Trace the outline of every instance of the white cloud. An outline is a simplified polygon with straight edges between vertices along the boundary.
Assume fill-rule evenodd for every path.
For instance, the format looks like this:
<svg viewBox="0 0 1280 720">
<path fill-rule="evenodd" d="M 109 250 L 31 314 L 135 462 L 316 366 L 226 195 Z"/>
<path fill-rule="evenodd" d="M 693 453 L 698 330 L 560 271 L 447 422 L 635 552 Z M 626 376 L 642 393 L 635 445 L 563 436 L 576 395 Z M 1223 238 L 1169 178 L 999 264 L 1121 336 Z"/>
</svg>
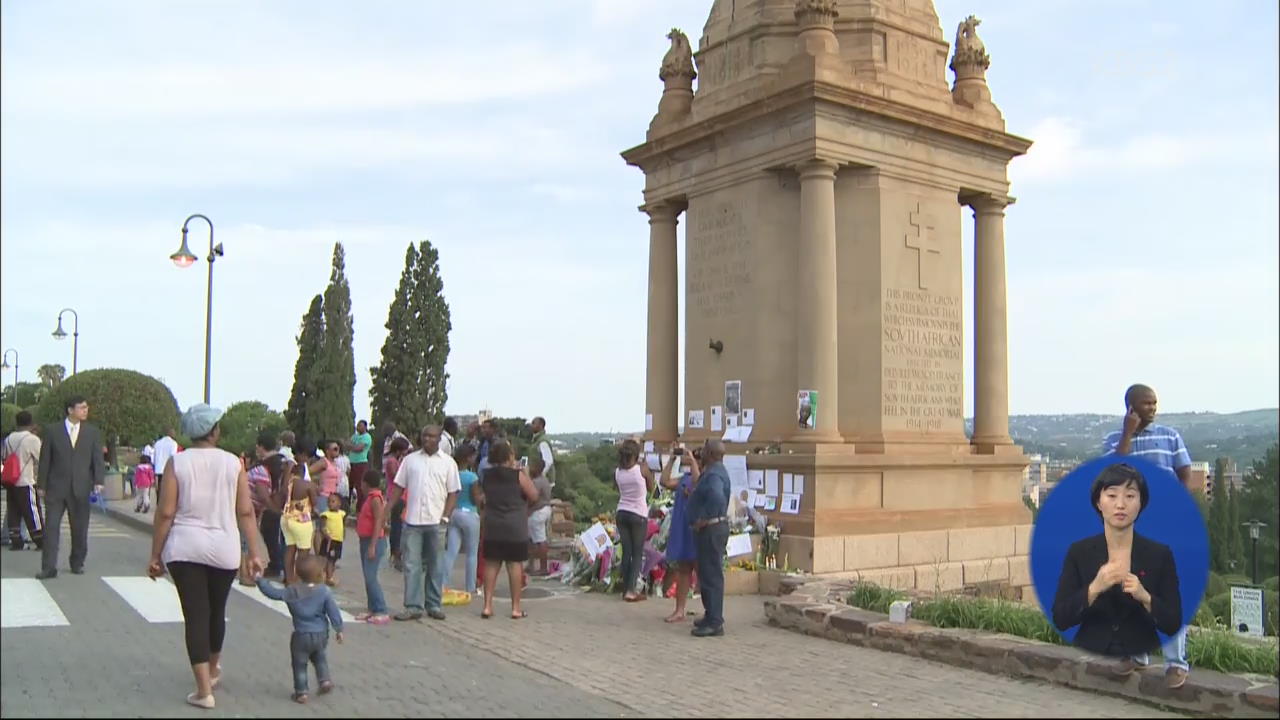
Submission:
<svg viewBox="0 0 1280 720">
<path fill-rule="evenodd" d="M 1277 147 L 1277 134 L 1248 132 L 1179 133 L 1155 131 L 1110 142 L 1098 142 L 1080 122 L 1069 118 L 1049 117 L 1037 123 L 1027 134 L 1035 143 L 1025 157 L 1015 159 L 1010 168 L 1011 180 L 1016 182 L 1057 181 L 1073 180 L 1089 174 L 1142 173 L 1190 167 L 1210 161 L 1229 164 L 1267 159 L 1274 164 Z"/>
</svg>

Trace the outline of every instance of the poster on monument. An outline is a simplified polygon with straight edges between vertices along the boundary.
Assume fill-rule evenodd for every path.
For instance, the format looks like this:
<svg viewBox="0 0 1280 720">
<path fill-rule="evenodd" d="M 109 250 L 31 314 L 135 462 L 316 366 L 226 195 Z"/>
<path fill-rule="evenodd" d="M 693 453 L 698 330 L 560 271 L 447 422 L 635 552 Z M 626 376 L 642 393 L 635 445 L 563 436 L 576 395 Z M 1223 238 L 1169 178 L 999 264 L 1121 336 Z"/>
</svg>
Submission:
<svg viewBox="0 0 1280 720">
<path fill-rule="evenodd" d="M 797 414 L 799 427 L 805 429 L 817 429 L 817 421 L 819 394 L 817 390 L 800 390 L 798 393 L 798 409 Z"/>
<path fill-rule="evenodd" d="M 739 419 L 738 415 L 734 414 L 727 414 L 725 420 L 726 418 L 726 427 L 732 430 L 737 428 Z"/>
<path fill-rule="evenodd" d="M 723 429 L 723 408 L 720 406 L 711 406 L 711 426 L 710 430 L 713 432 L 721 432 Z"/>
<path fill-rule="evenodd" d="M 748 479 L 748 488 L 759 491 L 763 491 L 765 487 L 765 471 L 761 469 L 749 470 Z"/>
<path fill-rule="evenodd" d="M 725 401 L 724 405 L 725 411 L 728 416 L 736 418 L 741 412 L 741 380 L 725 382 Z"/>
<path fill-rule="evenodd" d="M 743 409 L 742 424 L 745 426 L 754 426 L 755 410 L 752 408 Z"/>
<path fill-rule="evenodd" d="M 781 512 L 789 514 L 798 514 L 800 510 L 800 495 L 787 493 L 782 495 L 782 499 Z"/>
<path fill-rule="evenodd" d="M 698 409 L 700 410 L 691 410 L 689 413 L 688 427 L 691 429 L 701 429 L 705 427 L 705 411 Z"/>
<path fill-rule="evenodd" d="M 652 414 L 646 414 L 645 419 L 645 429 L 647 432 L 653 430 L 654 422 Z"/>
</svg>

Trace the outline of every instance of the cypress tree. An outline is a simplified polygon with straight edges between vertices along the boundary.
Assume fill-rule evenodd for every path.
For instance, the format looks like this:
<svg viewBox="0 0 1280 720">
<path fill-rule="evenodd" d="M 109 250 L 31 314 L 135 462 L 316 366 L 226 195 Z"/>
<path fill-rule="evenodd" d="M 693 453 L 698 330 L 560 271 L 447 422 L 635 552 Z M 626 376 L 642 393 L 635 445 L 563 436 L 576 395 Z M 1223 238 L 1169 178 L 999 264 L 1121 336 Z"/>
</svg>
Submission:
<svg viewBox="0 0 1280 720">
<path fill-rule="evenodd" d="M 1247 574 L 1248 565 L 1245 560 L 1244 542 L 1242 535 L 1240 504 L 1241 500 L 1241 490 L 1230 488 L 1226 530 L 1228 538 L 1227 547 L 1228 561 L 1234 563 L 1233 572 Z"/>
<path fill-rule="evenodd" d="M 439 272 L 438 253 L 428 240 L 420 243 L 414 277 L 415 282 L 412 296 L 420 330 L 424 350 L 417 378 L 418 388 L 416 395 L 421 416 L 417 428 L 429 422 L 443 422 L 447 398 L 447 376 L 446 367 L 450 348 L 449 337 L 451 326 L 450 310 L 444 295 L 443 282 Z"/>
<path fill-rule="evenodd" d="M 1229 537 L 1228 533 L 1229 513 L 1229 498 L 1225 480 L 1226 458 L 1218 458 L 1215 462 L 1214 486 L 1208 528 L 1210 547 L 1211 566 L 1214 571 L 1225 574 L 1230 572 L 1229 561 Z"/>
<path fill-rule="evenodd" d="M 353 325 L 349 284 L 345 276 L 345 253 L 341 243 L 335 243 L 330 280 L 323 297 L 323 331 L 316 363 L 314 393 L 308 396 L 306 406 L 307 434 L 314 439 L 345 438 L 354 426 L 354 386 Z"/>
<path fill-rule="evenodd" d="M 406 252 L 404 268 L 394 297 L 390 305 L 385 327 L 388 331 L 381 350 L 380 365 L 370 368 L 371 380 L 370 398 L 372 417 L 376 427 L 387 421 L 393 421 L 400 427 L 411 427 L 404 412 L 412 400 L 409 396 L 413 386 L 410 380 L 414 356 L 421 356 L 416 322 L 411 302 L 413 275 L 417 262 L 417 250 L 411 243 Z"/>
<path fill-rule="evenodd" d="M 371 399 L 374 422 L 379 424 L 392 419 L 403 432 L 413 438 L 423 425 L 442 421 L 447 396 L 445 367 L 449 354 L 450 311 L 443 294 L 443 283 L 439 273 L 438 253 L 428 241 L 422 241 L 417 248 L 410 245 L 406 252 L 405 265 L 396 294 L 389 309 L 386 327 L 389 332 L 383 345 L 380 365 L 370 369 L 372 378 Z"/>
<path fill-rule="evenodd" d="M 285 412 L 285 417 L 289 427 L 299 433 L 310 434 L 308 412 L 309 398 L 314 395 L 316 367 L 324 334 L 323 297 L 317 294 L 312 300 L 309 308 L 302 320 L 300 334 L 297 338 L 298 356 L 295 366 L 294 382 Z"/>
</svg>

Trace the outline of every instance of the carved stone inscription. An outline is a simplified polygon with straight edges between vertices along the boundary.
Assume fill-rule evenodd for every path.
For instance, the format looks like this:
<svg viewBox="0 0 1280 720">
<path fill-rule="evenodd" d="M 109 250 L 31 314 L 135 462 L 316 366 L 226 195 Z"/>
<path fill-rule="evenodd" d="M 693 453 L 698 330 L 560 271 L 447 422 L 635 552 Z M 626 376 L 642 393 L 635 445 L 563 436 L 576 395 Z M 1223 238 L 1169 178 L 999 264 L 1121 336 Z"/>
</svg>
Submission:
<svg viewBox="0 0 1280 720">
<path fill-rule="evenodd" d="M 750 287 L 752 279 L 752 243 L 738 209 L 727 203 L 696 213 L 688 237 L 687 302 L 692 312 L 705 319 L 731 318 L 743 313 L 743 299 L 750 297 Z"/>
<path fill-rule="evenodd" d="M 885 425 L 916 431 L 954 431 L 963 426 L 963 338 L 961 298 L 927 291 L 887 288 L 885 292 L 882 317 L 883 374 L 882 403 L 884 416 L 900 421 Z"/>
</svg>

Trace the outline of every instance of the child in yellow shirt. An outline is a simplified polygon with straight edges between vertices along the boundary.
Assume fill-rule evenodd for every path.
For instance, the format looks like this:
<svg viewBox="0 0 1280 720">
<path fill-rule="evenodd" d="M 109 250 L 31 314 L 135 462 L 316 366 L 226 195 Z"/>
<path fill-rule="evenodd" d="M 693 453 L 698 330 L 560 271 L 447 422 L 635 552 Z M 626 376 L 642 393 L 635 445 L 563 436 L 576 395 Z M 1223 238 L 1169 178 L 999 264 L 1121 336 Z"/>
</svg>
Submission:
<svg viewBox="0 0 1280 720">
<path fill-rule="evenodd" d="M 346 512 L 341 509 L 341 497 L 335 493 L 328 496 L 328 510 L 321 513 L 321 527 L 322 537 L 319 553 L 321 557 L 325 558 L 325 581 L 328 586 L 337 586 L 336 569 L 336 562 L 341 557 L 344 536 Z"/>
</svg>

